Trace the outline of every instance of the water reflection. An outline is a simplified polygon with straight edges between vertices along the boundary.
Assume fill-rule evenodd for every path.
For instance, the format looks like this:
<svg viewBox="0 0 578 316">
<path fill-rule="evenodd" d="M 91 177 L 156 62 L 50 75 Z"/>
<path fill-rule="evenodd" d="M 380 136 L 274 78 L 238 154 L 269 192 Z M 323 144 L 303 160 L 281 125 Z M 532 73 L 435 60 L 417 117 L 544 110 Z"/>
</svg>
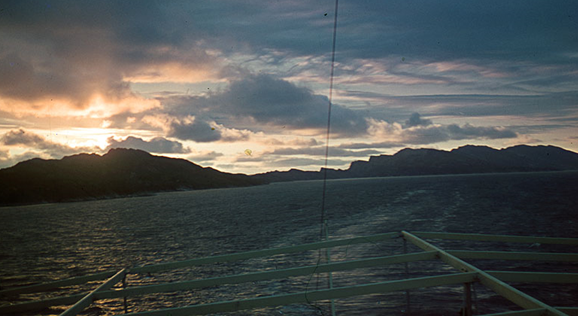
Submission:
<svg viewBox="0 0 578 316">
<path fill-rule="evenodd" d="M 4 224 L 0 234 L 0 280 L 2 287 L 14 287 L 125 267 L 189 259 L 212 255 L 313 242 L 319 239 L 320 181 L 277 184 L 260 187 L 169 193 L 156 196 L 77 203 L 42 205 L 0 209 Z M 362 179 L 328 182 L 327 213 L 331 238 L 343 238 L 402 230 L 413 230 L 578 237 L 577 227 L 568 224 L 576 218 L 578 173 L 553 173 L 549 174 L 532 174 L 374 179 Z M 142 311 L 154 308 L 182 306 L 204 302 L 311 290 L 318 285 L 315 277 L 296 277 L 271 283 L 259 282 L 198 290 L 137 297 L 129 299 L 131 311 Z M 196 267 L 172 272 L 129 276 L 129 285 L 145 285 L 315 264 L 318 258 L 318 251 L 294 255 L 281 255 L 236 263 Z M 405 293 L 389 293 L 339 300 L 338 308 L 350 315 L 397 315 L 404 309 Z M 415 291 L 415 310 L 425 316 L 429 310 L 457 311 L 461 305 L 460 287 L 442 287 L 432 290 Z M 403 265 L 334 273 L 336 286 L 405 278 Z M 338 247 L 332 250 L 333 261 L 403 253 L 401 242 Z M 438 244 L 443 247 L 480 250 L 569 251 L 554 247 L 488 243 L 462 243 L 446 241 Z M 279 313 L 288 314 L 314 314 L 327 309 L 327 301 L 311 305 L 299 305 L 247 312 L 246 315 Z M 450 272 L 451 268 L 437 262 L 411 263 L 411 277 Z M 576 271 L 576 266 L 558 266 L 513 262 L 499 269 L 556 269 L 562 271 Z M 119 300 L 98 302 L 89 313 L 108 315 L 120 310 Z M 477 288 L 478 301 L 484 308 L 501 300 L 491 293 Z M 568 295 L 578 296 L 575 286 L 553 299 L 561 306 L 568 302 Z M 65 289 L 63 293 L 88 290 L 97 284 L 92 282 L 87 288 L 73 287 Z M 20 296 L 21 300 L 49 297 L 47 293 Z M 474 262 L 487 270 L 497 262 Z"/>
</svg>

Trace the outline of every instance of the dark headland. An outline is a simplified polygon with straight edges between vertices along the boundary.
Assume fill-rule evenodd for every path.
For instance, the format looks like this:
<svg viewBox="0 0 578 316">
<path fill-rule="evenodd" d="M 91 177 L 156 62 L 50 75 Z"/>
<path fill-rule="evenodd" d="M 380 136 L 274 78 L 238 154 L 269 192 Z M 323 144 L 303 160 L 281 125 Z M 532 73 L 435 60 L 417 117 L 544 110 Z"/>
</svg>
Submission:
<svg viewBox="0 0 578 316">
<path fill-rule="evenodd" d="M 468 145 L 449 151 L 430 149 L 404 149 L 392 155 L 371 156 L 368 161 L 353 161 L 347 170 L 327 169 L 327 175 L 329 179 L 376 177 L 460 174 L 549 171 L 578 170 L 578 153 L 553 146 L 533 146 L 521 145 L 499 150 L 485 146 L 478 146 Z M 324 175 L 323 170 L 315 172 L 292 169 L 288 171 L 274 171 L 256 175 L 252 177 L 270 182 L 323 179 Z"/>
<path fill-rule="evenodd" d="M 221 172 L 212 168 L 201 167 L 187 160 L 152 155 L 144 151 L 133 149 L 112 149 L 105 155 L 89 154 L 81 154 L 65 157 L 59 160 L 45 160 L 37 158 L 19 163 L 12 167 L 0 170 L 0 206 L 88 200 L 151 194 L 157 192 L 250 186 L 273 182 L 323 179 L 324 171 L 303 171 L 294 169 L 287 171 L 274 171 L 250 176 L 242 174 L 233 174 Z M 550 146 L 530 146 L 522 145 L 499 150 L 484 146 L 468 146 L 448 151 L 429 149 L 404 149 L 393 155 L 372 156 L 368 161 L 354 161 L 347 170 L 327 169 L 328 179 L 370 177 L 457 174 L 578 170 L 578 154 L 558 147 Z"/>
<path fill-rule="evenodd" d="M 143 195 L 159 192 L 249 186 L 263 184 L 262 180 L 239 174 L 224 173 L 211 168 L 204 168 L 186 160 L 152 155 L 144 151 L 132 149 L 112 149 L 102 156 L 95 154 L 79 154 L 65 157 L 60 160 L 45 160 L 37 158 L 21 162 L 10 168 L 0 170 L 0 205 L 9 205 L 88 200 Z"/>
</svg>

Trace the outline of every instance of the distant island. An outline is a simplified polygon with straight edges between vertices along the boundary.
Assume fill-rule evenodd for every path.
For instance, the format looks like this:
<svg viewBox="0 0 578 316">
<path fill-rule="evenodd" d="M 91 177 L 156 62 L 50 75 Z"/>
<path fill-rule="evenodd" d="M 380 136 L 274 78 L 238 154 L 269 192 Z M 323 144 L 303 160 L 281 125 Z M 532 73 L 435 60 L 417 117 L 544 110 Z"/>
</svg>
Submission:
<svg viewBox="0 0 578 316">
<path fill-rule="evenodd" d="M 551 171 L 578 170 L 578 153 L 553 146 L 533 146 L 521 145 L 498 150 L 490 147 L 468 145 L 449 151 L 430 149 L 403 149 L 393 155 L 370 156 L 369 161 L 353 161 L 347 170 L 326 169 L 328 179 L 400 176 L 459 174 L 486 173 L 521 172 Z M 252 177 L 269 182 L 323 179 L 325 170 L 315 171 L 305 171 L 293 169 L 287 171 L 275 171 L 255 175 Z"/>
<path fill-rule="evenodd" d="M 45 160 L 37 158 L 21 162 L 10 168 L 0 170 L 0 205 L 11 205 L 88 200 L 143 195 L 160 192 L 248 186 L 263 184 L 263 181 L 246 175 L 224 173 L 211 168 L 204 168 L 184 159 L 177 159 L 152 155 L 139 149 L 110 149 L 112 150 L 102 156 L 95 154 L 81 154 L 64 157 L 60 160 Z"/>
<path fill-rule="evenodd" d="M 37 158 L 19 163 L 12 167 L 0 170 L 0 206 L 90 200 L 150 194 L 160 192 L 249 186 L 266 184 L 273 182 L 323 179 L 326 172 L 328 179 L 372 177 L 485 173 L 578 170 L 578 154 L 555 146 L 531 146 L 521 145 L 499 150 L 484 146 L 473 146 L 469 145 L 449 151 L 430 149 L 404 149 L 393 155 L 372 156 L 368 161 L 354 161 L 347 170 L 330 169 L 317 171 L 305 171 L 294 169 L 287 171 L 275 171 L 253 175 L 223 173 L 215 169 L 201 167 L 187 160 L 152 155 L 142 150 L 130 149 L 112 149 L 104 155 L 90 154 L 80 154 L 65 157 L 59 160 L 45 160 Z"/>
</svg>

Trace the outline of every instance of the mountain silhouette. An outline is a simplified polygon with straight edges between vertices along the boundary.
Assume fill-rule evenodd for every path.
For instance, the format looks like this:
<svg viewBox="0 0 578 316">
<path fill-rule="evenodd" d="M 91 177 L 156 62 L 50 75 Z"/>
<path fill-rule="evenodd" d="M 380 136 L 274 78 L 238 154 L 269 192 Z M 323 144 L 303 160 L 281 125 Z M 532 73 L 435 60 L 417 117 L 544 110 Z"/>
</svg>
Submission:
<svg viewBox="0 0 578 316">
<path fill-rule="evenodd" d="M 550 146 L 533 146 L 521 145 L 499 150 L 484 146 L 467 145 L 450 151 L 430 149 L 404 149 L 393 155 L 371 156 L 368 161 L 354 161 L 347 170 L 330 169 L 317 171 L 305 171 L 294 169 L 287 171 L 275 171 L 253 175 L 223 173 L 212 168 L 204 168 L 186 160 L 152 155 L 142 150 L 130 149 L 112 149 L 104 155 L 90 154 L 79 154 L 56 160 L 33 159 L 19 163 L 12 167 L 0 170 L 0 205 L 11 205 L 88 200 L 150 194 L 157 192 L 250 186 L 274 182 L 323 179 L 326 171 L 328 179 L 370 177 L 513 172 L 578 170 L 578 154 L 558 147 Z"/>
<path fill-rule="evenodd" d="M 132 149 L 112 149 L 102 156 L 95 154 L 81 154 L 65 157 L 60 160 L 45 160 L 37 158 L 22 162 L 10 168 L 0 170 L 0 205 L 10 205 L 97 199 L 149 194 L 155 192 L 248 186 L 262 184 L 264 181 L 244 175 L 224 173 L 211 168 L 204 168 L 186 160 L 152 155 L 144 151 Z"/>
<path fill-rule="evenodd" d="M 392 155 L 371 156 L 368 161 L 353 161 L 347 170 L 327 169 L 327 175 L 328 179 L 346 178 L 427 175 L 482 173 L 517 172 L 546 171 L 578 170 L 578 154 L 555 146 L 533 146 L 521 145 L 499 150 L 484 146 L 476 146 L 468 145 L 449 151 L 430 149 L 404 149 Z M 323 179 L 324 170 L 317 172 L 297 170 L 293 169 L 289 171 L 276 171 L 259 174 L 254 177 L 268 182 Z"/>
</svg>

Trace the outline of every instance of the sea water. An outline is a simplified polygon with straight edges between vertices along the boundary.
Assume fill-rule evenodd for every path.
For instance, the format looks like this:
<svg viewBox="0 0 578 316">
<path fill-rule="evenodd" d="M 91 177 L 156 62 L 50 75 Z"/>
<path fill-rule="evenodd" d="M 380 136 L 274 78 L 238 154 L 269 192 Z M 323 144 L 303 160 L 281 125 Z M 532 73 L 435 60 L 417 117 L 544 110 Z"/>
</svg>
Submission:
<svg viewBox="0 0 578 316">
<path fill-rule="evenodd" d="M 182 260 L 215 255 L 319 241 L 323 183 L 319 181 L 301 181 L 252 187 L 165 193 L 150 196 L 96 201 L 0 208 L 0 285 L 3 289 L 134 266 Z M 327 182 L 324 218 L 328 221 L 329 238 L 342 238 L 400 231 L 423 231 L 569 237 L 578 237 L 578 172 L 558 172 L 404 177 L 331 180 Z M 260 282 L 192 291 L 142 296 L 128 299 L 130 312 L 218 301 L 312 290 L 326 286 L 326 279 L 307 276 L 272 282 Z M 230 264 L 220 264 L 129 278 L 129 286 L 151 284 L 316 264 L 319 260 L 319 251 L 292 255 L 282 255 Z M 410 308 L 415 315 L 457 315 L 461 304 L 461 286 L 412 291 Z M 346 315 L 404 315 L 406 307 L 405 293 L 390 293 L 337 301 L 337 310 Z M 402 265 L 335 274 L 335 287 L 406 277 Z M 334 261 L 400 254 L 404 251 L 401 241 L 391 243 L 336 248 L 331 254 Z M 571 305 L 578 300 L 577 286 L 531 286 L 520 284 L 520 288 L 555 305 Z M 482 243 L 464 245 L 468 249 L 482 250 L 578 252 L 577 248 L 540 245 Z M 272 314 L 313 315 L 327 313 L 328 303 L 322 302 L 235 313 L 268 315 Z M 478 261 L 485 268 L 499 270 L 540 270 L 578 272 L 576 264 L 555 265 L 540 263 L 500 262 L 498 268 L 490 265 L 496 262 Z M 503 309 L 516 308 L 478 285 L 475 297 L 479 311 L 497 311 L 492 306 L 497 304 Z M 411 277 L 456 272 L 441 264 L 411 264 Z M 117 299 L 94 304 L 86 313 L 93 315 L 106 315 L 122 312 L 122 302 Z M 41 293 L 10 298 L 10 303 L 49 297 Z M 450 242 L 437 242 L 441 247 L 454 248 L 461 246 Z M 62 312 L 59 308 L 42 312 L 48 314 Z M 70 291 L 82 289 L 73 286 Z"/>
</svg>

